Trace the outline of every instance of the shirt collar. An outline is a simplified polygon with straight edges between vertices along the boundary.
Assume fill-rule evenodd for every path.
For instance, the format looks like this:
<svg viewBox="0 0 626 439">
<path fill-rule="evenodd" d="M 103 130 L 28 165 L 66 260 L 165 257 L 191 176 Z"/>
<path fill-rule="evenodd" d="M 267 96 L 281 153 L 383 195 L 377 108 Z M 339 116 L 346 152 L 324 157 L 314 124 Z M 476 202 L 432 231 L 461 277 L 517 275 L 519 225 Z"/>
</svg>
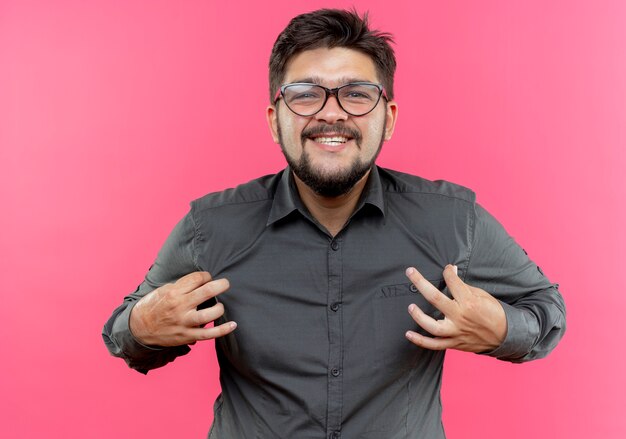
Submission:
<svg viewBox="0 0 626 439">
<path fill-rule="evenodd" d="M 297 210 L 306 216 L 310 215 L 300 199 L 290 166 L 282 170 L 282 175 L 277 184 L 271 209 L 268 217 L 267 226 L 268 226 L 285 217 Z M 355 213 L 362 209 L 366 205 L 370 205 L 376 208 L 384 217 L 385 213 L 384 196 L 379 173 L 377 166 L 374 166 L 369 174 L 368 179 L 356 208 Z"/>
</svg>

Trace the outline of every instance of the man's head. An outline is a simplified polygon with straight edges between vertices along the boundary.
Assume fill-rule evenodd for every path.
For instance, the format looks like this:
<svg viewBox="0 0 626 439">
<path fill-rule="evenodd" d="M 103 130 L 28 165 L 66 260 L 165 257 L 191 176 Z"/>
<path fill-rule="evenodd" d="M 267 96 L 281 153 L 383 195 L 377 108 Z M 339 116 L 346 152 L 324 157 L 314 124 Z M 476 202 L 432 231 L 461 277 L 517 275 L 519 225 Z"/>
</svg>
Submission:
<svg viewBox="0 0 626 439">
<path fill-rule="evenodd" d="M 394 78 L 396 66 L 395 54 L 390 44 L 393 40 L 391 34 L 369 29 L 367 12 L 361 18 L 356 12 L 343 10 L 329 9 L 322 9 L 296 16 L 280 34 L 274 44 L 269 63 L 269 96 L 272 103 L 278 89 L 283 83 L 286 67 L 291 58 L 301 52 L 318 48 L 326 48 L 343 47 L 358 51 L 370 57 L 376 67 L 378 78 L 385 89 L 389 101 L 394 99 Z"/>
<path fill-rule="evenodd" d="M 368 30 L 366 16 L 361 18 L 354 12 L 331 10 L 321 10 L 295 17 L 277 39 L 270 60 L 270 84 L 273 102 L 267 109 L 268 122 L 274 139 L 279 144 L 296 177 L 319 195 L 333 197 L 345 194 L 359 181 L 365 177 L 373 165 L 383 143 L 393 133 L 398 106 L 392 101 L 395 64 L 394 52 L 389 45 L 390 35 Z"/>
</svg>

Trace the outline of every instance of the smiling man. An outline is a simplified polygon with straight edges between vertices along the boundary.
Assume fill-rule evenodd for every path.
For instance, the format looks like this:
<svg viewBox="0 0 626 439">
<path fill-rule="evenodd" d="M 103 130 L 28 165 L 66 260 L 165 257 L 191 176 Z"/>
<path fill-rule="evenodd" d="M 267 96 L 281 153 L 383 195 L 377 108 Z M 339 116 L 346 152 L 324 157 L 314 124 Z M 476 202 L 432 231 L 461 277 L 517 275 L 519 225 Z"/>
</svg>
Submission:
<svg viewBox="0 0 626 439">
<path fill-rule="evenodd" d="M 281 86 L 277 90 L 274 102 L 267 110 L 267 118 L 275 142 L 279 143 L 292 172 L 300 197 L 313 216 L 334 236 L 339 232 L 354 209 L 385 140 L 389 139 L 393 131 L 397 113 L 397 105 L 389 100 L 384 87 L 380 82 L 375 64 L 369 56 L 353 49 L 344 47 L 322 47 L 306 50 L 292 56 L 286 64 Z M 285 108 L 281 112 L 279 102 L 281 98 Z"/>
<path fill-rule="evenodd" d="M 210 438 L 445 438 L 441 420 L 440 387 L 445 349 L 459 349 L 518 363 L 546 356 L 556 345 L 565 331 L 565 309 L 562 296 L 495 219 L 476 203 L 474 192 L 451 183 L 430 181 L 374 165 L 383 143 L 392 136 L 399 111 L 392 92 L 395 63 L 389 35 L 368 29 L 367 20 L 349 11 L 321 10 L 295 17 L 277 39 L 270 60 L 270 101 L 266 116 L 273 140 L 279 143 L 289 166 L 280 172 L 192 202 L 191 209 L 171 233 L 142 284 L 117 308 L 103 329 L 104 340 L 112 354 L 124 358 L 131 367 L 144 373 L 189 352 L 191 344 L 214 338 L 223 393 L 216 400 Z"/>
</svg>

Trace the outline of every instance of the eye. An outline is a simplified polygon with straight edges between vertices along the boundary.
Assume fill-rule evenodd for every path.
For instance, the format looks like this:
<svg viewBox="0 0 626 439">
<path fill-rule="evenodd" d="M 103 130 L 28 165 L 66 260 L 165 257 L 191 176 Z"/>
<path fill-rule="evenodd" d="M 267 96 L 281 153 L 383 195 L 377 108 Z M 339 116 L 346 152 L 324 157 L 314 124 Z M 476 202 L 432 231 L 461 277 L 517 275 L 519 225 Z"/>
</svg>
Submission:
<svg viewBox="0 0 626 439">
<path fill-rule="evenodd" d="M 346 97 L 353 98 L 362 98 L 367 99 L 371 98 L 368 94 L 358 91 L 351 91 L 346 94 Z"/>
<path fill-rule="evenodd" d="M 367 85 L 353 85 L 343 88 L 340 92 L 341 98 L 347 101 L 355 102 L 361 102 L 363 103 L 377 100 L 378 87 Z"/>
<path fill-rule="evenodd" d="M 290 97 L 291 100 L 305 100 L 318 99 L 319 95 L 313 92 L 299 92 L 301 93 L 296 93 L 291 96 Z"/>
</svg>

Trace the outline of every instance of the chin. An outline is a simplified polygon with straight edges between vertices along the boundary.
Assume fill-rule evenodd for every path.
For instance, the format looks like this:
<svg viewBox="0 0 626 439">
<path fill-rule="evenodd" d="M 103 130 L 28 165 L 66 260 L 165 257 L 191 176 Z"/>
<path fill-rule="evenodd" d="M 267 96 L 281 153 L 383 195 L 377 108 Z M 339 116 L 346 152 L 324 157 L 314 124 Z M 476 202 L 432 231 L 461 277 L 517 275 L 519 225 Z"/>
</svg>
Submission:
<svg viewBox="0 0 626 439">
<path fill-rule="evenodd" d="M 311 172 L 313 174 L 319 179 L 324 180 L 333 180 L 345 178 L 354 171 L 354 166 L 349 164 L 342 166 L 324 166 L 312 167 Z"/>
<path fill-rule="evenodd" d="M 309 166 L 305 166 L 301 163 L 291 167 L 297 177 L 317 194 L 326 197 L 335 197 L 343 195 L 349 192 L 367 173 L 371 169 L 371 165 L 359 163 L 354 163 L 350 166 L 329 168 L 322 169 Z"/>
</svg>

